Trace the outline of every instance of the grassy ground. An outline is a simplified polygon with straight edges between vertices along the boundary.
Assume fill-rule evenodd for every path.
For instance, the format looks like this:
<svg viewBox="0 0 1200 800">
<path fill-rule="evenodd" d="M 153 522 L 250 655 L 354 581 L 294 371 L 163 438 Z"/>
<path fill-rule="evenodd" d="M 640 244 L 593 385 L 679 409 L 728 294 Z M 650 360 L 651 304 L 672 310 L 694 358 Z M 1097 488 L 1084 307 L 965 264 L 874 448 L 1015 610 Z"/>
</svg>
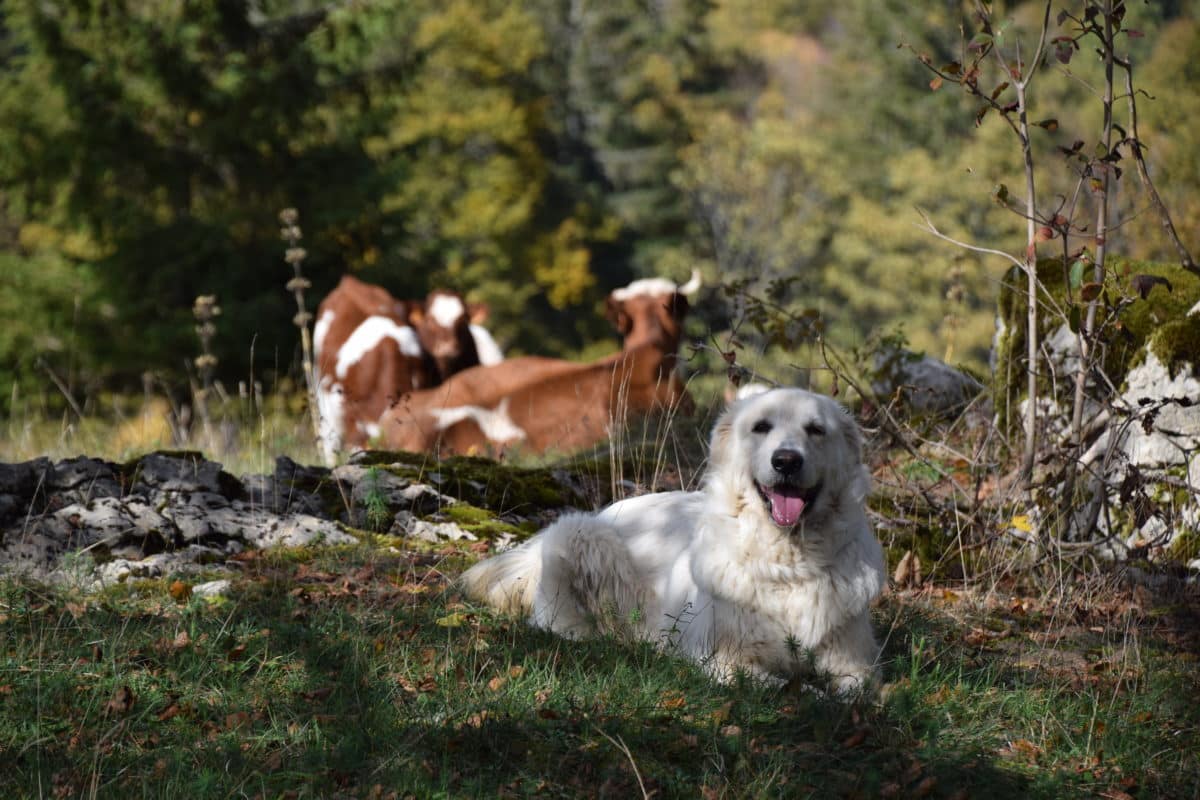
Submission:
<svg viewBox="0 0 1200 800">
<path fill-rule="evenodd" d="M 998 560 L 993 570 L 970 563 L 970 581 L 943 563 L 954 523 L 922 508 L 904 508 L 890 495 L 904 488 L 891 474 L 926 462 L 878 468 L 879 495 L 894 506 L 879 531 L 894 564 L 905 549 L 918 550 L 934 578 L 917 591 L 889 592 L 875 610 L 876 629 L 885 643 L 882 700 L 839 701 L 800 686 L 711 685 L 694 665 L 640 644 L 610 640 L 568 643 L 462 601 L 452 579 L 481 553 L 481 544 L 431 551 L 427 545 L 364 535 L 358 547 L 246 554 L 228 597 L 212 601 L 189 595 L 194 579 L 133 584 L 98 595 L 10 580 L 0 581 L 0 797 L 614 797 L 1108 797 L 1200 797 L 1200 628 L 1194 603 L 1062 569 L 1040 588 L 1007 577 L 1015 564 Z M 6 420 L 0 461 L 84 453 L 119 460 L 172 442 L 158 415 L 127 411 L 118 422 L 28 414 Z M 709 421 L 702 419 L 669 440 L 638 429 L 626 444 L 578 457 L 571 467 L 607 487 L 597 497 L 693 485 Z M 210 453 L 235 473 L 269 472 L 278 453 L 315 464 L 310 435 L 291 408 L 268 406 L 237 415 Z M 936 470 L 914 498 L 927 500 L 951 480 Z"/>
<path fill-rule="evenodd" d="M 249 554 L 227 599 L 191 598 L 184 583 L 142 583 L 96 597 L 9 581 L 0 595 L 0 797 L 465 797 L 469 796 L 894 797 L 1194 797 L 1200 795 L 1200 712 L 1197 708 L 1196 642 L 1171 606 L 1137 594 L 1110 596 L 1103 605 L 1046 607 L 1032 600 L 981 601 L 949 589 L 886 597 L 875 612 L 877 628 L 886 637 L 885 698 L 881 703 L 834 701 L 802 687 L 719 686 L 709 683 L 693 665 L 642 645 L 611 640 L 571 644 L 463 602 L 448 582 L 477 553 L 447 549 L 435 552 L 376 544 L 343 549 Z"/>
</svg>

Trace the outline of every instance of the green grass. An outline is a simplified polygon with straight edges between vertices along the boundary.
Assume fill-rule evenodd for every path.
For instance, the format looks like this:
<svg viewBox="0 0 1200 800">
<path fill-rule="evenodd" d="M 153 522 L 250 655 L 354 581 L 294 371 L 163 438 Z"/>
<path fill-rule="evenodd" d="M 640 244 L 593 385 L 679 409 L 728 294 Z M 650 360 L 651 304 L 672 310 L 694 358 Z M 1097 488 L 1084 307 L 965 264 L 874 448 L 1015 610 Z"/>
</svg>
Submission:
<svg viewBox="0 0 1200 800">
<path fill-rule="evenodd" d="M 0 797 L 302 797 L 639 796 L 643 789 L 664 797 L 1082 797 L 1117 791 L 1139 797 L 1194 797 L 1200 793 L 1200 716 L 1194 655 L 1178 657 L 1147 621 L 1141 634 L 1112 617 L 1070 615 L 1069 624 L 1053 610 L 975 609 L 964 600 L 888 598 L 876 612 L 877 629 L 886 636 L 886 700 L 880 704 L 832 700 L 802 687 L 720 686 L 708 682 L 694 665 L 639 644 L 609 640 L 570 643 L 465 603 L 447 583 L 471 558 L 449 547 L 438 554 L 361 547 L 269 553 L 247 559 L 229 597 L 215 602 L 188 598 L 181 584 L 151 581 L 89 596 L 8 580 L 0 592 Z"/>
</svg>

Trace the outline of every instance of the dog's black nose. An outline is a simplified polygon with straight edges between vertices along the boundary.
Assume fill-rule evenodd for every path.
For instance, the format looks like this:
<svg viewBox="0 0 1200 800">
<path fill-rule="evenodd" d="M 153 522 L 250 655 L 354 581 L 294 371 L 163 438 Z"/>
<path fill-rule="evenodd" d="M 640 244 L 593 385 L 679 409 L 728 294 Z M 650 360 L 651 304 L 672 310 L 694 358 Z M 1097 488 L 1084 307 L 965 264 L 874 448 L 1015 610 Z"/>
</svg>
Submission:
<svg viewBox="0 0 1200 800">
<path fill-rule="evenodd" d="M 771 464 L 774 469 L 781 474 L 787 476 L 798 473 L 803 467 L 804 459 L 803 455 L 798 451 L 792 449 L 782 448 L 775 451 L 771 457 Z"/>
</svg>

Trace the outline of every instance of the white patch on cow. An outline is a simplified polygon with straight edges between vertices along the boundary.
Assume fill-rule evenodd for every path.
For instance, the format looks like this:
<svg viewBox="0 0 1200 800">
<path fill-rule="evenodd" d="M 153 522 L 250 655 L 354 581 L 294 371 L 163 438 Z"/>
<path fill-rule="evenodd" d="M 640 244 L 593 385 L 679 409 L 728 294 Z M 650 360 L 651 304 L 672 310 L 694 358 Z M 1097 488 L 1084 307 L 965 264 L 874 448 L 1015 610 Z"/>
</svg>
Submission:
<svg viewBox="0 0 1200 800">
<path fill-rule="evenodd" d="M 669 279 L 659 278 L 638 279 L 625 287 L 613 290 L 611 296 L 614 301 L 622 302 L 638 296 L 658 296 L 674 294 L 677 290 L 677 284 Z"/>
<path fill-rule="evenodd" d="M 613 290 L 611 296 L 614 301 L 621 302 L 637 296 L 660 296 L 673 294 L 677 292 L 686 295 L 692 294 L 698 290 L 701 284 L 700 271 L 694 269 L 691 277 L 687 284 L 681 287 L 673 281 L 663 278 L 649 278 L 636 280 L 627 286 Z"/>
<path fill-rule="evenodd" d="M 457 322 L 466 312 L 465 306 L 459 296 L 439 294 L 432 300 L 427 313 L 441 326 L 447 328 L 453 328 Z"/>
<path fill-rule="evenodd" d="M 509 400 L 505 397 L 494 410 L 470 405 L 441 409 L 432 409 L 429 413 L 435 418 L 437 430 L 444 430 L 465 419 L 473 419 L 480 428 L 486 438 L 491 442 L 500 443 L 527 438 L 525 431 L 514 423 L 508 413 Z"/>
<path fill-rule="evenodd" d="M 422 352 L 416 333 L 409 325 L 398 325 L 391 319 L 381 316 L 372 316 L 360 324 L 338 351 L 335 372 L 338 379 L 344 378 L 350 368 L 376 347 L 386 338 L 390 338 L 397 342 L 402 354 L 414 357 L 420 357 Z"/>
<path fill-rule="evenodd" d="M 335 312 L 331 309 L 327 309 L 320 317 L 314 325 L 314 352 L 318 359 L 324 342 L 335 316 Z"/>
<path fill-rule="evenodd" d="M 337 453 L 341 450 L 344 442 L 344 425 L 345 421 L 344 396 L 342 386 L 326 376 L 319 384 L 316 393 L 319 418 L 319 434 L 323 456 L 326 464 L 331 467 L 336 464 Z"/>
<path fill-rule="evenodd" d="M 479 360 L 481 365 L 488 366 L 497 364 L 505 359 L 502 351 L 488 330 L 482 326 L 475 324 L 470 324 L 469 329 L 475 344 Z"/>
<path fill-rule="evenodd" d="M 359 421 L 357 424 L 359 431 L 364 434 L 370 439 L 374 439 L 379 437 L 382 429 L 378 423 Z"/>
</svg>

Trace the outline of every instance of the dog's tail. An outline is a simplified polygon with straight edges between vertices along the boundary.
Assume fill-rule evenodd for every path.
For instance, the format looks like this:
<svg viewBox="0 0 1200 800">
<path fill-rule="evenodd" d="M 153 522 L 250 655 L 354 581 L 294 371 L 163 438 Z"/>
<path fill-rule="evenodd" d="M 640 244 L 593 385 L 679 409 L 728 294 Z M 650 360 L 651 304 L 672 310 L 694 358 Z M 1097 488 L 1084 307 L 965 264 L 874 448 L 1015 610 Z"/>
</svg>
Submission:
<svg viewBox="0 0 1200 800">
<path fill-rule="evenodd" d="M 460 576 L 459 582 L 468 597 L 487 604 L 504 613 L 525 616 L 532 611 L 542 568 L 541 540 L 536 538 L 523 545 L 478 562 Z"/>
</svg>

